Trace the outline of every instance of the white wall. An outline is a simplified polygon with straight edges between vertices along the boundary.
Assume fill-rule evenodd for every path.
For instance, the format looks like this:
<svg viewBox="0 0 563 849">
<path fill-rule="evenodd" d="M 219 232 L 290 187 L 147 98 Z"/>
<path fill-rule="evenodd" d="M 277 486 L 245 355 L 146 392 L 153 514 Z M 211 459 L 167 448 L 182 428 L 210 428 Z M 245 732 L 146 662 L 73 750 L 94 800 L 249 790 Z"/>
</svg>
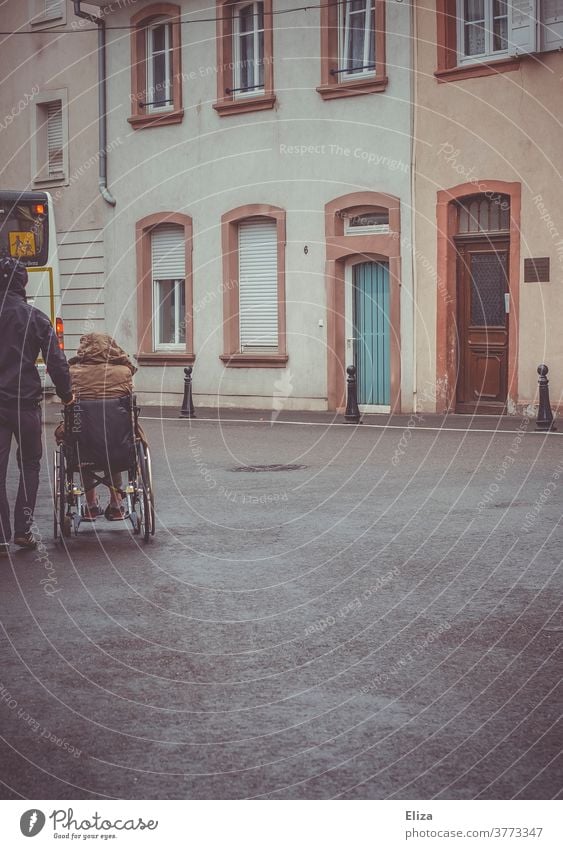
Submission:
<svg viewBox="0 0 563 849">
<path fill-rule="evenodd" d="M 402 198 L 402 241 L 410 246 L 410 12 L 408 4 L 387 3 L 387 72 L 390 80 L 386 92 L 324 102 L 315 89 L 320 82 L 319 9 L 275 16 L 274 75 L 277 103 L 274 110 L 219 118 L 212 105 L 216 98 L 216 76 L 204 69 L 215 64 L 215 22 L 183 26 L 182 70 L 185 76 L 196 70 L 196 79 L 183 82 L 184 115 L 183 124 L 133 131 L 126 120 L 130 113 L 130 34 L 108 30 L 109 140 L 117 145 L 110 155 L 111 188 L 118 202 L 105 229 L 107 279 L 106 290 L 108 328 L 129 351 L 136 347 L 136 319 L 134 222 L 149 214 L 161 211 L 181 211 L 193 217 L 194 305 L 198 305 L 210 290 L 219 293 L 222 277 L 220 215 L 244 203 L 266 203 L 285 208 L 287 215 L 286 290 L 287 305 L 288 373 L 278 369 L 225 369 L 218 357 L 222 352 L 222 299 L 219 294 L 194 316 L 196 362 L 193 375 L 196 400 L 210 402 L 220 393 L 224 402 L 270 407 L 275 381 L 286 380 L 291 386 L 291 405 L 297 408 L 323 408 L 326 404 L 326 326 L 324 204 L 338 196 L 355 191 L 385 192 Z M 402 292 L 403 408 L 412 405 L 412 292 L 410 249 L 406 248 L 402 260 Z M 182 370 L 142 367 L 136 384 L 140 390 L 171 393 L 182 391 Z M 318 152 L 301 155 L 286 152 L 289 146 L 318 145 Z M 129 23 L 129 12 L 112 13 L 111 26 Z M 292 8 L 292 0 L 283 0 L 275 9 Z M 130 13 L 138 12 L 143 4 L 136 2 Z M 186 13 L 196 4 L 182 3 Z M 157 404 L 161 396 L 145 396 Z M 338 148 L 351 149 L 346 156 Z"/>
</svg>

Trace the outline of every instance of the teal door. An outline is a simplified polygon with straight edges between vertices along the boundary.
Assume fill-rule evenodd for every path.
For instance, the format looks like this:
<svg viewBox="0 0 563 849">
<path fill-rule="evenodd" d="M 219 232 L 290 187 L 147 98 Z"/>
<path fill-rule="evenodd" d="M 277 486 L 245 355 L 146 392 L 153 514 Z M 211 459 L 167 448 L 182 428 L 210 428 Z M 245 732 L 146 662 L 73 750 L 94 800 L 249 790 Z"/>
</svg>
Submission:
<svg viewBox="0 0 563 849">
<path fill-rule="evenodd" d="M 387 263 L 375 262 L 367 262 L 352 266 L 354 330 L 354 361 L 357 371 L 358 403 L 365 405 L 390 405 L 390 331 L 389 308 L 389 268 Z"/>
</svg>

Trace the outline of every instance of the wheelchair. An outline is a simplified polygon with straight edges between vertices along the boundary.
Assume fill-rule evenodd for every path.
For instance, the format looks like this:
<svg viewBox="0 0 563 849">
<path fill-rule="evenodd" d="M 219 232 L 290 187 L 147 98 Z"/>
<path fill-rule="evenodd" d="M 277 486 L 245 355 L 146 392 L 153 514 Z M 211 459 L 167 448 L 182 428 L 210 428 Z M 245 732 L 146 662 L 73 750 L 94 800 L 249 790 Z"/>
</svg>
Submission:
<svg viewBox="0 0 563 849">
<path fill-rule="evenodd" d="M 113 488 L 112 475 L 118 472 L 127 472 L 127 483 L 119 492 L 127 509 L 123 520 L 131 523 L 133 534 L 140 535 L 146 544 L 155 535 L 155 513 L 151 469 L 150 451 L 141 437 L 138 422 L 140 409 L 137 405 L 135 396 L 92 400 L 78 400 L 64 408 L 64 438 L 54 451 L 53 488 L 54 516 L 54 536 L 56 540 L 78 534 L 86 501 L 83 474 L 87 471 L 95 486 L 102 484 Z"/>
</svg>

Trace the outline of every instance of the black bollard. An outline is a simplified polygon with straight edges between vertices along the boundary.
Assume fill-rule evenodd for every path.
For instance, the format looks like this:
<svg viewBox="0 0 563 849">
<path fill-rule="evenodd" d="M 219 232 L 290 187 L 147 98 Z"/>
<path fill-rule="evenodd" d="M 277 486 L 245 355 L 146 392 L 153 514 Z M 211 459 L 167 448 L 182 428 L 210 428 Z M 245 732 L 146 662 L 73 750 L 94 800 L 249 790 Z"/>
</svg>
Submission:
<svg viewBox="0 0 563 849">
<path fill-rule="evenodd" d="M 539 403 L 538 416 L 536 422 L 536 431 L 555 431 L 556 427 L 553 423 L 553 414 L 551 408 L 549 394 L 549 382 L 547 375 L 549 370 L 547 365 L 542 364 L 537 367 L 537 372 L 540 376 L 538 381 L 539 387 Z"/>
<path fill-rule="evenodd" d="M 191 366 L 184 368 L 184 389 L 183 402 L 179 418 L 196 418 L 193 402 L 192 393 L 192 377 L 191 377 L 193 369 Z"/>
<path fill-rule="evenodd" d="M 348 375 L 347 380 L 347 403 L 345 413 L 345 422 L 358 424 L 361 420 L 357 399 L 357 390 L 356 367 L 352 365 L 346 369 Z"/>
</svg>

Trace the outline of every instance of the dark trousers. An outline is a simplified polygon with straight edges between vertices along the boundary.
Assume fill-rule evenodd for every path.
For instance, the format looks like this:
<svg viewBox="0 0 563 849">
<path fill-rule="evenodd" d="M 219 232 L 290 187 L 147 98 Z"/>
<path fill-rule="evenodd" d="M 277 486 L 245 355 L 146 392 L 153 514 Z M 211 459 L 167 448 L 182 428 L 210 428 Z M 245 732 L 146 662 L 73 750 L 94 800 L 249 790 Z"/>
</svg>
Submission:
<svg viewBox="0 0 563 849">
<path fill-rule="evenodd" d="M 14 435 L 18 444 L 17 460 L 20 471 L 19 485 L 14 513 L 14 525 L 15 535 L 25 534 L 32 526 L 39 480 L 40 464 L 42 453 L 42 430 L 41 409 L 39 405 L 32 409 L 24 409 L 0 407 L 0 543 L 9 542 L 11 538 L 10 511 L 6 489 L 6 477 L 12 439 Z"/>
</svg>

